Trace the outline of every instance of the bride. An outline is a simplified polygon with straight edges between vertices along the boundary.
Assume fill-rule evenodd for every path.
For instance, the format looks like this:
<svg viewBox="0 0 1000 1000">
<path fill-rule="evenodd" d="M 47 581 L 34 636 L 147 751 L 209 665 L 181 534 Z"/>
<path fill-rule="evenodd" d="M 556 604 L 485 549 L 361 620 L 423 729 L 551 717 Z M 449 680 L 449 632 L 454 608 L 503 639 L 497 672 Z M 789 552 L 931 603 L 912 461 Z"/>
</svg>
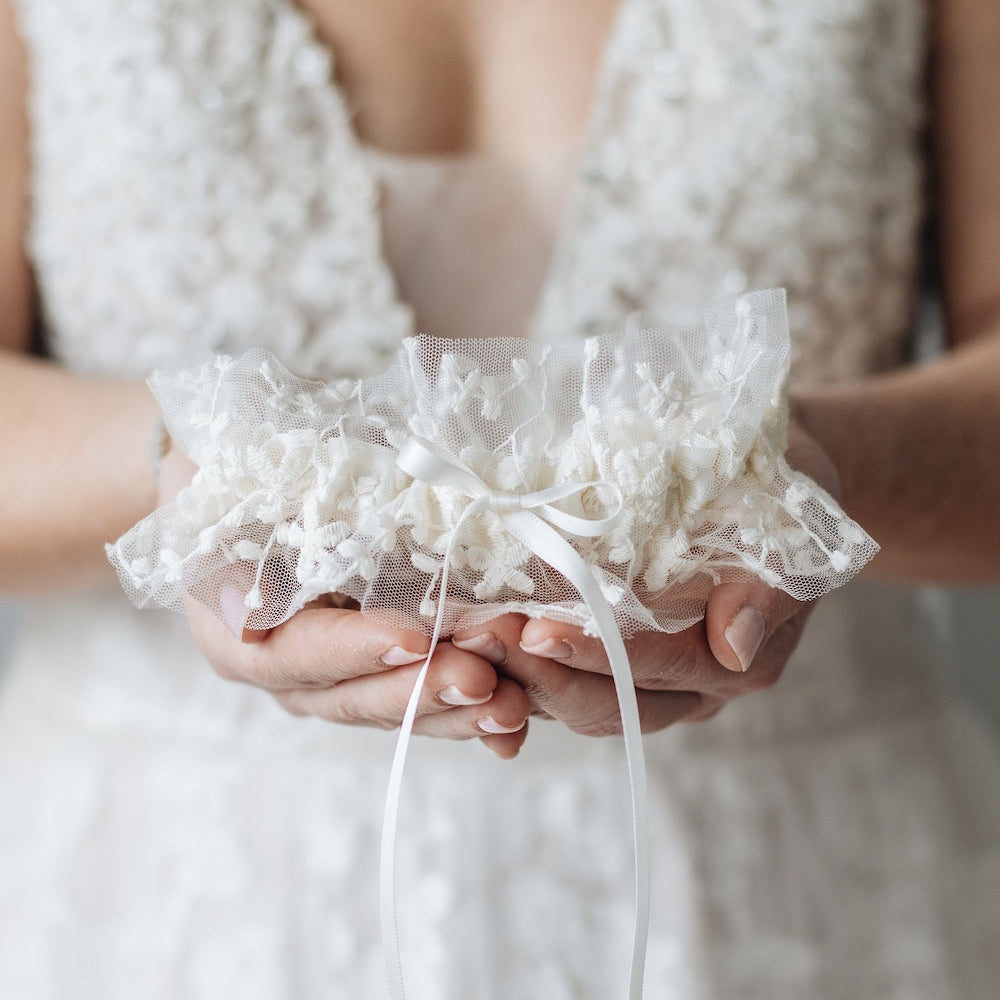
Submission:
<svg viewBox="0 0 1000 1000">
<path fill-rule="evenodd" d="M 808 606 L 761 582 L 720 585 L 708 598 L 703 623 L 675 636 L 640 634 L 628 643 L 650 769 L 655 859 L 647 995 L 674 998 L 992 997 L 1000 977 L 1000 766 L 994 748 L 938 690 L 938 643 L 915 582 L 996 583 L 1000 348 L 1000 188 L 994 121 L 1000 12 L 971 0 L 689 4 L 683 0 L 412 1 L 174 0 L 0 0 L 0 586 L 23 600 L 24 621 L 0 695 L 0 993 L 17 999 L 383 996 L 374 870 L 391 739 L 427 647 L 427 636 L 373 622 L 335 599 L 320 601 L 268 632 L 230 604 L 226 623 L 193 608 L 189 618 L 132 609 L 116 587 L 102 547 L 181 489 L 193 469 L 164 432 L 144 377 L 177 356 L 265 347 L 300 374 L 330 380 L 378 373 L 406 335 L 572 337 L 615 330 L 637 308 L 689 319 L 715 300 L 763 286 L 788 289 L 792 338 L 790 462 L 827 485 L 883 548 L 864 579 Z M 602 644 L 562 622 L 508 616 L 449 637 L 433 660 L 415 727 L 424 735 L 406 784 L 400 848 L 400 919 L 407 987 L 415 997 L 602 997 L 622 994 L 633 899 L 617 704 Z M 934 364 L 906 366 L 925 211 L 934 213 L 950 352 Z"/>
</svg>

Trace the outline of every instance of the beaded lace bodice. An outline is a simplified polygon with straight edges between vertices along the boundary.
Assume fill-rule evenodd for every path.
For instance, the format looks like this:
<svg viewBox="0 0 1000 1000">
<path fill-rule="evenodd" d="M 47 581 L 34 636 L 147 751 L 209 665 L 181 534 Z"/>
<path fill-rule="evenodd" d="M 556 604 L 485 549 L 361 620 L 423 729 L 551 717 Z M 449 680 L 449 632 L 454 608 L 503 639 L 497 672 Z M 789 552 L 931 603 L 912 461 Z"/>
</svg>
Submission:
<svg viewBox="0 0 1000 1000">
<path fill-rule="evenodd" d="M 332 59 L 292 0 L 17 1 L 32 58 L 35 168 L 31 242 L 54 353 L 79 369 L 142 374 L 163 360 L 202 345 L 235 353 L 251 345 L 265 346 L 305 375 L 364 375 L 380 369 L 413 323 L 381 248 L 378 184 L 351 125 L 350 109 L 332 81 Z M 684 322 L 721 295 L 780 284 L 789 290 L 794 374 L 802 380 L 842 376 L 886 366 L 896 358 L 907 326 L 919 208 L 918 129 L 922 6 L 917 0 L 804 0 L 775 6 L 766 0 L 623 0 L 604 54 L 590 127 L 532 324 L 539 338 L 608 332 L 639 306 Z"/>
</svg>

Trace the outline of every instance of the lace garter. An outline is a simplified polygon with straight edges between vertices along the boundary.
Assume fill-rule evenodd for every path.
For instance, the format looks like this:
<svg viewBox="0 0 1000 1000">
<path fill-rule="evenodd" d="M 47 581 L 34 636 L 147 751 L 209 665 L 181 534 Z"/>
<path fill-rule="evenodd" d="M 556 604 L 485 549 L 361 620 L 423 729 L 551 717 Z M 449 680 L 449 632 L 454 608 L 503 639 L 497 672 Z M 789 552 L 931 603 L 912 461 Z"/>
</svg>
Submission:
<svg viewBox="0 0 1000 1000">
<path fill-rule="evenodd" d="M 707 593 L 718 582 L 759 577 L 801 599 L 810 600 L 846 582 L 878 549 L 824 490 L 784 462 L 786 419 L 783 389 L 788 363 L 788 339 L 782 292 L 754 292 L 710 310 L 702 330 L 664 330 L 633 320 L 625 333 L 550 347 L 515 338 L 451 341 L 425 337 L 407 339 L 386 373 L 363 381 L 328 384 L 296 378 L 268 353 L 254 349 L 236 361 L 222 356 L 194 369 L 159 370 L 150 381 L 171 436 L 200 468 L 189 488 L 107 548 L 125 589 L 134 603 L 182 609 L 185 596 L 197 598 L 222 618 L 221 588 L 238 589 L 248 628 L 273 628 L 317 597 L 339 592 L 409 628 L 432 632 L 444 552 L 470 497 L 454 484 L 430 485 L 399 468 L 397 456 L 411 438 L 422 438 L 499 493 L 519 495 L 575 484 L 579 487 L 555 503 L 575 518 L 603 518 L 619 507 L 614 525 L 594 537 L 573 536 L 572 543 L 593 572 L 625 638 L 640 630 L 680 631 L 701 619 Z M 468 517 L 452 548 L 444 632 L 512 611 L 555 617 L 589 627 L 593 617 L 575 590 L 503 527 L 498 511 L 486 508 Z"/>
</svg>

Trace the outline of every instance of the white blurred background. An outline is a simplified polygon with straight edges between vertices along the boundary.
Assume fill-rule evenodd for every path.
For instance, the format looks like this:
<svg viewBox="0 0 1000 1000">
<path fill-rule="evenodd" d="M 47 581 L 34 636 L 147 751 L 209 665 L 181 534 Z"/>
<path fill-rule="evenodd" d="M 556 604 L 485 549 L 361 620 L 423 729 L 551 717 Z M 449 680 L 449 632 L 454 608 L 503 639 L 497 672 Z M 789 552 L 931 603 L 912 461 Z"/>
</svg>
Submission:
<svg viewBox="0 0 1000 1000">
<path fill-rule="evenodd" d="M 947 665 L 947 679 L 956 693 L 970 704 L 979 715 L 989 723 L 996 737 L 1000 742 L 1000 590 L 946 591 L 941 595 L 949 621 L 951 660 Z"/>
</svg>

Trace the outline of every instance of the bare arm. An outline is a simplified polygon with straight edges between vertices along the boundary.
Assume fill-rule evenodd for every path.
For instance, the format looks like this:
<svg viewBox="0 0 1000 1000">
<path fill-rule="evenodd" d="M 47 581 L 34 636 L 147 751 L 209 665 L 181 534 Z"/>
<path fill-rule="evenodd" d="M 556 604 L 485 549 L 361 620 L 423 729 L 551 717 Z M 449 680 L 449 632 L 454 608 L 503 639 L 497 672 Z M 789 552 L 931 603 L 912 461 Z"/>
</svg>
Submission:
<svg viewBox="0 0 1000 1000">
<path fill-rule="evenodd" d="M 155 507 L 155 490 L 147 456 L 156 416 L 156 404 L 143 384 L 75 377 L 52 364 L 5 351 L 0 358 L 0 478 L 3 485 L 0 524 L 0 593 L 20 594 L 82 588 L 114 580 L 103 551 L 104 543 L 115 538 Z"/>
<path fill-rule="evenodd" d="M 24 593 L 92 585 L 112 579 L 102 546 L 153 508 L 155 493 L 149 469 L 149 443 L 157 407 L 143 384 L 82 378 L 27 354 L 33 317 L 33 285 L 25 250 L 25 228 L 28 176 L 28 125 L 26 109 L 26 65 L 9 2 L 0 0 L 0 510 L 0 593 Z"/>
<path fill-rule="evenodd" d="M 941 248 L 947 327 L 953 349 L 943 359 L 897 374 L 805 395 L 796 400 L 797 416 L 831 456 L 840 473 L 843 504 L 884 546 L 872 569 L 882 576 L 960 584 L 1000 582 L 1000 355 L 1000 137 L 995 124 L 1000 105 L 1000 7 L 971 0 L 949 0 L 938 5 L 934 66 L 935 134 L 940 186 Z"/>
<path fill-rule="evenodd" d="M 26 67 L 9 0 L 0 0 L 0 594 L 54 592 L 109 583 L 114 579 L 102 547 L 154 508 L 158 493 L 149 458 L 158 407 L 143 383 L 81 377 L 29 354 L 33 293 L 31 273 L 25 252 L 25 226 L 28 178 L 28 123 L 25 109 Z M 427 645 L 427 636 L 371 624 L 356 611 L 314 607 L 253 644 L 243 644 L 206 613 L 192 612 L 192 626 L 204 654 L 222 676 L 268 689 L 293 714 L 314 714 L 335 721 L 381 727 L 397 726 Z M 499 757 L 514 756 L 526 737 L 527 696 L 513 681 L 502 679 L 484 659 L 444 643 L 428 676 L 414 731 L 449 738 L 481 738 Z"/>
</svg>

